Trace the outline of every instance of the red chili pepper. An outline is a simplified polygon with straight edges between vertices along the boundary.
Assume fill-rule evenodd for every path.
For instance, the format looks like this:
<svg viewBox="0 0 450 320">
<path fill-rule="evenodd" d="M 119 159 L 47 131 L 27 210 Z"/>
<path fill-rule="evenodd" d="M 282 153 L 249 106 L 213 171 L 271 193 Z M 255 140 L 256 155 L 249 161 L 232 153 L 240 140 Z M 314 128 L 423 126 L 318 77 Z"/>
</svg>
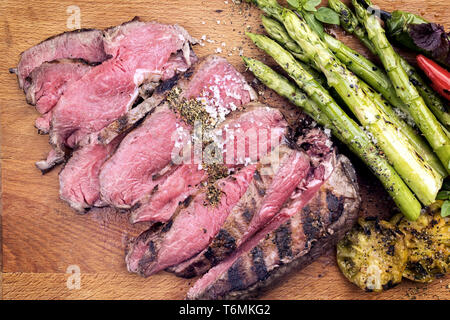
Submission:
<svg viewBox="0 0 450 320">
<path fill-rule="evenodd" d="M 445 69 L 433 61 L 420 54 L 416 58 L 419 66 L 431 80 L 433 89 L 448 100 L 450 100 L 450 72 Z"/>
</svg>

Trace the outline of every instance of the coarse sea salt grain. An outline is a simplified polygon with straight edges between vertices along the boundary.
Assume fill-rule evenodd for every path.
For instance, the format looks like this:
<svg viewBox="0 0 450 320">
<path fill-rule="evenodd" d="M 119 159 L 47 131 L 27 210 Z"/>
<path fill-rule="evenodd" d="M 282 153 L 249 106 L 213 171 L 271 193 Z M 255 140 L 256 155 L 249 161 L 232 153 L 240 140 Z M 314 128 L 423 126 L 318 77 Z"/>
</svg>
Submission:
<svg viewBox="0 0 450 320">
<path fill-rule="evenodd" d="M 221 53 L 222 51 L 223 50 L 219 47 L 220 48 L 216 48 L 215 52 L 217 53 Z"/>
</svg>

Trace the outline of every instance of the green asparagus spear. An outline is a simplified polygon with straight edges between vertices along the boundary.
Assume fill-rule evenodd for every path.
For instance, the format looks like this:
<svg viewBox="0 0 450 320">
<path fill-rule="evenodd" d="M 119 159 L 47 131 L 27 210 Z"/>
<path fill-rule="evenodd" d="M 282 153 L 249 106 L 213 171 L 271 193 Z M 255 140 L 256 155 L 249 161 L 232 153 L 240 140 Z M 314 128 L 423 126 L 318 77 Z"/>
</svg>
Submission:
<svg viewBox="0 0 450 320">
<path fill-rule="evenodd" d="M 344 44 L 340 41 L 325 33 L 322 26 L 314 17 L 313 13 L 302 12 L 303 17 L 311 28 L 318 33 L 321 38 L 335 54 L 337 58 L 359 77 L 379 92 L 395 107 L 401 108 L 403 110 L 408 110 L 403 102 L 399 99 L 391 82 L 388 76 L 372 62 Z M 303 62 L 307 63 L 307 58 L 298 45 L 296 46 L 292 44 L 292 40 L 286 33 L 284 28 L 271 19 L 266 18 L 266 24 L 263 23 L 270 36 L 280 43 L 285 43 L 288 50 L 292 52 L 295 57 Z M 268 0 L 253 0 L 265 13 L 278 20 L 281 21 L 281 13 L 283 9 L 276 1 Z"/>
<path fill-rule="evenodd" d="M 438 156 L 449 174 L 450 172 L 450 139 L 444 132 L 440 124 L 434 115 L 429 109 L 415 87 L 411 85 L 407 74 L 400 64 L 399 56 L 394 50 L 386 38 L 384 30 L 375 16 L 370 14 L 359 4 L 357 0 L 352 0 L 355 7 L 358 18 L 363 22 L 368 34 L 368 38 L 372 43 L 390 78 L 396 89 L 397 94 L 408 107 L 409 111 L 415 122 L 430 144 L 434 151 Z M 371 1 L 367 1 L 369 5 Z"/>
<path fill-rule="evenodd" d="M 317 67 L 323 71 L 328 81 L 329 85 L 333 87 L 350 108 L 363 126 L 367 127 L 377 141 L 377 143 L 384 152 L 402 178 L 424 204 L 432 203 L 442 183 L 442 177 L 433 169 L 418 155 L 403 133 L 386 119 L 385 115 L 368 96 L 361 86 L 359 79 L 344 66 L 332 53 L 314 32 L 290 10 L 284 9 L 283 14 L 283 19 L 285 27 L 292 39 L 300 45 L 305 53 L 310 55 Z"/>
<path fill-rule="evenodd" d="M 415 68 L 409 64 L 406 60 L 399 56 L 401 66 L 406 72 L 410 80 L 414 85 L 418 91 L 419 95 L 423 98 L 426 104 L 443 125 L 448 129 L 450 128 L 450 115 L 448 112 L 445 102 L 439 97 L 419 74 Z M 329 6 L 340 15 L 340 19 L 341 25 L 346 32 L 353 33 L 373 54 L 377 54 L 375 47 L 368 38 L 366 31 L 359 23 L 358 19 L 350 9 L 343 3 L 339 0 L 329 0 Z M 390 101 L 393 105 L 393 106 L 401 108 L 405 112 L 409 114 L 408 109 L 404 109 L 405 105 L 398 105 Z"/>
<path fill-rule="evenodd" d="M 421 207 L 420 204 L 401 178 L 398 175 L 394 169 L 380 153 L 363 130 L 336 104 L 323 88 L 322 89 L 310 81 L 300 85 L 304 86 L 313 85 L 309 90 L 314 98 L 321 112 L 329 119 L 331 119 L 333 125 L 329 127 L 337 138 L 349 147 L 351 151 L 357 155 L 370 169 L 382 183 L 394 200 L 400 209 L 408 219 L 414 220 L 419 216 Z M 255 75 L 259 79 L 269 87 L 281 95 L 286 97 L 298 106 L 303 107 L 302 103 L 298 104 L 298 100 L 290 99 L 290 93 L 295 91 L 295 87 L 284 78 L 262 63 L 256 60 L 244 57 L 244 61 L 247 66 Z M 318 123 L 320 120 L 313 117 Z"/>
<path fill-rule="evenodd" d="M 372 93 L 372 89 L 363 81 L 367 81 L 373 88 L 377 88 L 381 94 L 390 98 L 389 100 L 394 102 L 396 106 L 402 106 L 402 110 L 407 108 L 398 97 L 392 84 L 387 75 L 368 60 L 360 56 L 357 52 L 346 46 L 338 40 L 324 33 L 320 22 L 315 19 L 313 14 L 306 12 L 301 12 L 309 26 L 314 25 L 313 30 L 317 30 L 318 34 L 322 33 L 322 37 L 327 45 L 340 61 L 346 65 L 362 79 L 361 83 L 361 87 L 388 117 L 390 121 L 402 131 L 416 150 L 425 160 L 429 164 L 443 177 L 447 176 L 447 172 L 440 162 L 439 158 L 433 153 L 428 144 L 415 130 L 396 114 L 390 105 L 379 94 Z M 379 90 L 383 88 L 387 90 Z"/>
<path fill-rule="evenodd" d="M 353 12 L 342 2 L 339 0 L 329 0 L 328 6 L 340 15 L 341 27 L 347 32 L 353 34 L 374 54 L 376 54 L 375 48 L 367 37 L 366 31 L 362 28 Z"/>
<path fill-rule="evenodd" d="M 262 23 L 265 29 L 269 36 L 276 41 L 282 46 L 286 48 L 299 62 L 305 70 L 309 73 L 324 87 L 330 89 L 327 84 L 327 80 L 323 75 L 320 70 L 314 69 L 315 65 L 311 63 L 310 59 L 305 55 L 303 53 L 301 49 L 290 37 L 284 27 L 284 26 L 274 19 L 262 15 Z M 330 93 L 335 100 L 340 104 L 344 102 L 342 100 L 332 88 Z"/>
<path fill-rule="evenodd" d="M 256 60 L 246 57 L 242 57 L 247 67 L 254 73 L 257 78 L 269 88 L 273 90 L 283 97 L 287 98 L 290 102 L 299 107 L 319 124 L 330 129 L 335 130 L 332 122 L 325 114 L 320 111 L 320 109 L 315 102 L 311 100 L 308 96 L 294 85 L 290 83 L 288 79 L 272 70 L 271 68 Z M 340 132 L 336 132 L 338 136 Z"/>
<path fill-rule="evenodd" d="M 264 36 L 252 34 L 248 34 L 251 39 L 262 49 L 272 56 L 277 62 L 289 75 L 306 93 L 309 97 L 319 105 L 326 105 L 333 110 L 340 110 L 339 106 L 334 101 L 325 89 L 317 83 L 313 77 L 307 73 L 295 59 L 295 58 L 286 51 L 274 41 Z M 406 158 L 410 158 L 410 155 L 416 155 L 411 150 L 407 150 Z M 327 116 L 334 121 L 336 120 L 336 114 Z M 374 126 L 368 124 L 369 130 L 375 131 L 373 130 Z M 396 129 L 392 128 L 391 133 L 397 134 Z M 381 138 L 381 135 L 376 134 L 376 139 Z M 402 161 L 402 164 L 409 166 L 409 170 L 411 170 L 410 166 Z M 433 193 L 437 191 L 435 186 L 433 186 Z M 397 144 L 398 140 L 394 139 L 390 139 Z M 374 120 L 375 125 L 381 121 Z M 421 180 L 424 176 L 421 176 L 416 179 Z M 428 185 L 423 189 L 429 189 L 429 184 Z M 404 147 L 399 145 L 398 148 L 402 148 Z M 430 177 L 426 173 L 425 177 Z M 420 192 L 429 192 L 424 190 Z M 421 181 L 422 184 L 425 181 Z"/>
<path fill-rule="evenodd" d="M 433 152 L 427 142 L 406 122 L 398 116 L 386 100 L 382 97 L 380 93 L 376 92 L 365 83 L 360 80 L 361 87 L 365 92 L 376 104 L 380 110 L 382 110 L 387 117 L 389 121 L 393 123 L 396 127 L 400 129 L 407 138 L 409 142 L 414 148 L 417 153 L 443 178 L 447 176 L 447 173 L 440 160 Z"/>
<path fill-rule="evenodd" d="M 308 12 L 301 12 L 302 16 L 310 27 L 312 29 L 317 32 L 320 37 L 328 47 L 342 63 L 343 63 L 360 78 L 383 95 L 393 106 L 403 109 L 406 109 L 406 107 L 396 94 L 395 89 L 387 75 L 371 61 L 363 56 L 340 41 L 324 32 L 321 23 L 317 21 L 312 13 Z"/>
</svg>

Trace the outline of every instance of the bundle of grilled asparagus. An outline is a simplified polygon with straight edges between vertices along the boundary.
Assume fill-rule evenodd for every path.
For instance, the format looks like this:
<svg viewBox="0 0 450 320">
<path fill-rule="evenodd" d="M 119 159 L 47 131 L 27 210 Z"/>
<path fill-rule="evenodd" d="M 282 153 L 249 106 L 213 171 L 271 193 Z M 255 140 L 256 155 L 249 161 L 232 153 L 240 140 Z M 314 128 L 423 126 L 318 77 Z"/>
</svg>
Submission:
<svg viewBox="0 0 450 320">
<path fill-rule="evenodd" d="M 339 14 L 341 27 L 358 37 L 380 60 L 384 67 L 384 71 L 360 54 L 325 32 L 323 26 L 312 13 L 299 7 L 294 11 L 279 5 L 276 0 L 246 0 L 257 5 L 266 15 L 261 18 L 268 36 L 246 33 L 256 45 L 270 55 L 285 71 L 295 84 L 261 62 L 251 58 L 243 57 L 245 64 L 260 81 L 301 108 L 318 123 L 329 128 L 336 137 L 350 148 L 371 170 L 382 183 L 404 215 L 411 220 L 417 219 L 423 206 L 428 206 L 434 202 L 445 178 L 450 172 L 450 139 L 447 107 L 439 97 L 425 82 L 413 67 L 396 53 L 386 37 L 382 26 L 376 16 L 372 14 L 357 0 L 352 0 L 356 14 L 338 0 L 329 0 L 329 6 Z M 352 112 L 357 121 L 353 120 L 346 112 Z"/>
</svg>

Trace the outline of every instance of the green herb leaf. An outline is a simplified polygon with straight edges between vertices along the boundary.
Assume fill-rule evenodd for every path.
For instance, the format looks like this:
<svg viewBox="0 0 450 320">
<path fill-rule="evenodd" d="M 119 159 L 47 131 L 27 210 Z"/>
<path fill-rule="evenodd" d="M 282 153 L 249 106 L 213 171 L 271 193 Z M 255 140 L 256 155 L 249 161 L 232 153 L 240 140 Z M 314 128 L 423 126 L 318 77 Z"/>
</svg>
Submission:
<svg viewBox="0 0 450 320">
<path fill-rule="evenodd" d="M 450 201 L 448 200 L 446 200 L 443 204 L 441 208 L 441 216 L 444 217 L 449 216 L 450 214 Z"/>
<path fill-rule="evenodd" d="M 320 21 L 324 23 L 336 25 L 340 25 L 340 19 L 339 14 L 336 13 L 336 12 L 329 8 L 325 7 L 320 7 L 314 14 L 315 18 Z"/>
<path fill-rule="evenodd" d="M 439 191 L 436 197 L 436 200 L 450 200 L 450 191 L 446 190 L 441 190 L 443 191 Z"/>
<path fill-rule="evenodd" d="M 317 11 L 316 8 L 321 2 L 321 0 L 306 0 L 306 1 L 303 6 L 303 9 L 307 11 Z"/>
<path fill-rule="evenodd" d="M 296 9 L 299 8 L 300 4 L 300 1 L 298 0 L 287 0 L 288 3 L 291 7 Z"/>
</svg>

